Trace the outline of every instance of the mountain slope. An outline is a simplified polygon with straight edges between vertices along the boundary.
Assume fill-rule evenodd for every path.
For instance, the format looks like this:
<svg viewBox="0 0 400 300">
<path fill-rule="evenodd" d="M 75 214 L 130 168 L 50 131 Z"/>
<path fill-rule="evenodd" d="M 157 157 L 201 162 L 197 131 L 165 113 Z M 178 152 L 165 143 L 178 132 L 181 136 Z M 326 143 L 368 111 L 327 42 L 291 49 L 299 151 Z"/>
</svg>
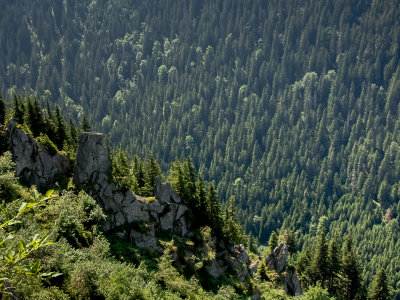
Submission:
<svg viewBox="0 0 400 300">
<path fill-rule="evenodd" d="M 398 247 L 399 183 L 400 179 L 398 106 L 400 94 L 399 45 L 399 1 L 336 1 L 329 3 L 318 1 L 200 1 L 69 1 L 60 2 L 47 0 L 39 3 L 5 1 L 1 10 L 0 45 L 3 54 L 0 59 L 0 83 L 2 92 L 9 99 L 14 90 L 34 91 L 45 100 L 52 98 L 74 118 L 83 112 L 88 113 L 95 128 L 109 133 L 111 142 L 143 157 L 151 151 L 160 162 L 164 171 L 176 157 L 182 159 L 189 155 L 207 180 L 215 180 L 220 195 L 226 200 L 233 194 L 242 211 L 239 215 L 246 229 L 265 243 L 273 229 L 288 228 L 296 230 L 301 246 L 308 244 L 322 214 L 328 217 L 331 232 L 337 231 L 339 235 L 352 234 L 363 260 L 370 261 L 364 272 L 369 282 L 380 267 L 386 267 L 394 288 L 399 289 L 400 274 L 397 268 Z"/>
</svg>

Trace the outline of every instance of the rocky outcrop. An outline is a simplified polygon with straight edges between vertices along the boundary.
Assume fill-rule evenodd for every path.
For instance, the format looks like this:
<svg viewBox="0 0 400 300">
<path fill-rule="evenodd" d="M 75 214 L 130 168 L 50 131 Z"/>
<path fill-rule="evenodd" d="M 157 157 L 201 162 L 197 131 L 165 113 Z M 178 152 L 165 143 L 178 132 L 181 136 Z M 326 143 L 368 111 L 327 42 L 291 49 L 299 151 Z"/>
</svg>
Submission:
<svg viewBox="0 0 400 300">
<path fill-rule="evenodd" d="M 288 261 L 289 252 L 286 244 L 280 243 L 274 250 L 266 259 L 266 264 L 267 268 L 271 271 L 276 271 L 277 273 L 281 273 L 286 269 L 284 289 L 287 294 L 292 295 L 300 295 L 302 292 L 300 282 L 297 275 L 296 270 L 292 267 L 287 267 Z"/>
<path fill-rule="evenodd" d="M 66 156 L 59 153 L 52 154 L 42 145 L 38 145 L 35 139 L 24 131 L 15 121 L 9 119 L 7 126 L 7 142 L 9 150 L 12 154 L 15 165 L 16 176 L 18 176 L 25 183 L 35 185 L 39 187 L 45 185 L 54 180 L 57 175 L 62 174 L 67 175 L 70 170 L 70 161 Z"/>
<path fill-rule="evenodd" d="M 302 292 L 301 285 L 299 280 L 297 274 L 294 269 L 289 269 L 286 274 L 285 279 L 284 289 L 287 294 L 292 295 L 300 295 Z"/>
<path fill-rule="evenodd" d="M 278 273 L 280 273 L 284 270 L 287 265 L 288 257 L 289 254 L 288 249 L 286 244 L 282 243 L 280 243 L 280 245 L 276 247 L 272 253 L 266 258 L 266 265 L 270 271 L 274 270 Z"/>
<path fill-rule="evenodd" d="M 99 133 L 91 133 L 85 132 L 80 135 L 77 151 L 73 182 L 79 188 L 85 189 L 103 208 L 109 217 L 103 229 L 114 231 L 117 235 L 129 238 L 133 242 L 138 246 L 159 249 L 156 236 L 157 232 L 168 231 L 183 236 L 187 235 L 189 226 L 187 215 L 188 208 L 182 203 L 180 198 L 174 191 L 168 182 L 164 183 L 158 178 L 156 181 L 155 191 L 156 201 L 147 202 L 146 198 L 135 195 L 131 190 L 123 191 L 110 181 L 111 169 L 111 164 L 108 149 L 105 143 L 104 135 Z"/>
</svg>

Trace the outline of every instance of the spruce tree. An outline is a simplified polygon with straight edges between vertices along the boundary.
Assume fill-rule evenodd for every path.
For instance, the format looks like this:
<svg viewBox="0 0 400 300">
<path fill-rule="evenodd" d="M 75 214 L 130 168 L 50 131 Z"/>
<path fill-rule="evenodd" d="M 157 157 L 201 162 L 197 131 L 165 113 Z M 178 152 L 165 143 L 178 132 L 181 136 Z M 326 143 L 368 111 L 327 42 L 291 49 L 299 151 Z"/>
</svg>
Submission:
<svg viewBox="0 0 400 300">
<path fill-rule="evenodd" d="M 326 282 L 328 278 L 328 248 L 326 237 L 325 228 L 321 227 L 318 233 L 316 244 L 313 252 L 314 252 L 312 259 L 310 268 L 314 283 L 319 281 L 324 288 L 326 286 Z"/>
<path fill-rule="evenodd" d="M 276 247 L 278 246 L 278 237 L 275 231 L 272 231 L 268 244 L 270 250 L 268 251 L 273 252 Z"/>
<path fill-rule="evenodd" d="M 81 125 L 80 123 L 81 129 L 85 132 L 90 132 L 91 130 L 90 122 L 89 121 L 86 115 L 87 114 L 83 114 L 82 118 L 81 119 Z"/>
<path fill-rule="evenodd" d="M 341 268 L 341 264 L 340 253 L 339 242 L 337 237 L 336 235 L 329 241 L 328 250 L 328 290 L 330 293 L 337 294 L 337 285 L 339 277 L 339 273 Z"/>
<path fill-rule="evenodd" d="M 360 267 L 358 262 L 357 257 L 353 248 L 353 244 L 352 240 L 350 236 L 348 236 L 345 241 L 342 248 L 342 268 L 341 272 L 339 276 L 339 292 L 342 298 L 348 300 L 355 299 L 361 289 L 361 284 Z"/>
<path fill-rule="evenodd" d="M 387 278 L 385 270 L 382 267 L 378 272 L 374 279 L 373 284 L 372 282 L 371 288 L 369 292 L 369 299 L 374 300 L 386 300 L 391 299 L 391 297 L 388 286 Z"/>
<path fill-rule="evenodd" d="M 150 152 L 147 157 L 144 166 L 144 179 L 145 183 L 143 188 L 143 192 L 144 196 L 153 196 L 154 194 L 154 190 L 156 178 L 158 176 L 162 176 L 161 168 L 157 162 L 154 158 Z"/>
<path fill-rule="evenodd" d="M 4 124 L 5 121 L 6 109 L 4 100 L 0 92 L 0 125 Z"/>
<path fill-rule="evenodd" d="M 24 106 L 20 97 L 14 95 L 13 102 L 13 118 L 15 121 L 16 122 L 20 124 L 23 124 L 24 120 L 24 110 L 25 112 Z"/>
</svg>

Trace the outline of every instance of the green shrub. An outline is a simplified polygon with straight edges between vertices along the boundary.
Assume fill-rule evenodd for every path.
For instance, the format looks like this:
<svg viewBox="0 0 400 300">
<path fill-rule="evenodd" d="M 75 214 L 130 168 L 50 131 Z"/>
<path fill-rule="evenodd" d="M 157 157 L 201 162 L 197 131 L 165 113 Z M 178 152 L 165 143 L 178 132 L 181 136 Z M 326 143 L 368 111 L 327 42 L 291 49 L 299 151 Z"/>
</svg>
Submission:
<svg viewBox="0 0 400 300">
<path fill-rule="evenodd" d="M 47 135 L 41 133 L 39 137 L 36 138 L 37 142 L 39 145 L 43 145 L 46 150 L 52 155 L 53 155 L 57 154 L 59 150 L 58 150 L 57 146 L 53 143 Z"/>
</svg>

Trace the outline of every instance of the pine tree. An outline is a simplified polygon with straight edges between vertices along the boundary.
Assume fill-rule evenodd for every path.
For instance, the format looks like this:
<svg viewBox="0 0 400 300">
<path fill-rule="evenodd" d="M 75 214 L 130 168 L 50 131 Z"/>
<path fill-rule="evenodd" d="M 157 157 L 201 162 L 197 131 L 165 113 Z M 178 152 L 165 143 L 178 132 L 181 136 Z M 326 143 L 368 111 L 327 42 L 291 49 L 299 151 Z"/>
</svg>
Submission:
<svg viewBox="0 0 400 300">
<path fill-rule="evenodd" d="M 143 167 L 143 163 L 138 155 L 135 154 L 132 161 L 132 171 L 137 181 L 138 185 L 138 190 L 134 192 L 141 194 L 141 189 L 143 188 L 145 183 Z"/>
<path fill-rule="evenodd" d="M 20 124 L 23 124 L 24 120 L 24 112 L 25 110 L 21 98 L 17 97 L 19 96 L 14 95 L 13 102 L 13 118 L 15 121 L 16 122 Z"/>
<path fill-rule="evenodd" d="M 162 175 L 161 168 L 155 159 L 153 157 L 151 153 L 147 156 L 144 166 L 144 182 L 143 192 L 144 196 L 153 196 L 154 194 L 154 189 L 157 175 L 158 176 L 162 177 Z"/>
<path fill-rule="evenodd" d="M 340 269 L 341 271 L 340 251 L 338 239 L 336 235 L 329 241 L 328 252 L 328 291 L 333 294 L 337 294 L 337 286 L 339 275 Z"/>
<path fill-rule="evenodd" d="M 222 227 L 223 223 L 222 220 L 220 204 L 219 203 L 217 193 L 214 187 L 214 183 L 210 183 L 208 187 L 207 195 L 206 199 L 207 203 L 207 213 L 210 219 L 211 223 L 213 229 L 220 233 L 222 232 Z"/>
<path fill-rule="evenodd" d="M 63 149 L 65 138 L 66 140 L 67 134 L 67 125 L 62 116 L 61 110 L 59 106 L 57 105 L 56 105 L 54 118 L 56 130 L 55 141 L 54 141 L 57 146 L 59 149 Z"/>
<path fill-rule="evenodd" d="M 196 205 L 199 212 L 203 212 L 205 215 L 207 211 L 207 195 L 204 182 L 202 178 L 201 174 L 198 174 L 196 184 Z"/>
<path fill-rule="evenodd" d="M 0 125 L 4 124 L 5 120 L 6 110 L 5 103 L 1 94 L 0 92 Z"/>
<path fill-rule="evenodd" d="M 81 122 L 80 126 L 83 131 L 86 132 L 90 132 L 91 130 L 90 122 L 89 121 L 86 115 L 87 114 L 83 114 L 82 119 L 81 117 Z"/>
<path fill-rule="evenodd" d="M 343 299 L 350 300 L 354 299 L 361 289 L 360 267 L 358 262 L 357 257 L 353 248 L 353 244 L 352 240 L 350 236 L 348 236 L 345 241 L 342 248 L 342 269 L 339 276 L 339 283 L 338 281 L 339 292 L 342 298 Z"/>
<path fill-rule="evenodd" d="M 269 252 L 273 252 L 274 250 L 278 245 L 278 236 L 275 231 L 272 231 L 268 244 L 270 250 L 269 251 Z"/>
<path fill-rule="evenodd" d="M 319 281 L 324 288 L 326 286 L 326 282 L 328 278 L 328 247 L 326 239 L 325 228 L 321 227 L 318 233 L 317 238 L 316 244 L 314 250 L 313 249 L 314 254 L 312 258 L 310 269 L 313 279 L 314 283 Z"/>
<path fill-rule="evenodd" d="M 196 175 L 194 167 L 190 157 L 188 157 L 185 161 L 182 168 L 184 179 L 184 188 L 183 199 L 185 203 L 186 203 L 191 207 L 195 207 L 197 206 L 196 201 Z"/>
<path fill-rule="evenodd" d="M 385 270 L 382 267 L 378 272 L 374 279 L 373 284 L 372 282 L 371 288 L 369 292 L 369 299 L 374 300 L 386 300 L 391 299 L 391 297 L 388 286 L 387 278 Z"/>
</svg>

